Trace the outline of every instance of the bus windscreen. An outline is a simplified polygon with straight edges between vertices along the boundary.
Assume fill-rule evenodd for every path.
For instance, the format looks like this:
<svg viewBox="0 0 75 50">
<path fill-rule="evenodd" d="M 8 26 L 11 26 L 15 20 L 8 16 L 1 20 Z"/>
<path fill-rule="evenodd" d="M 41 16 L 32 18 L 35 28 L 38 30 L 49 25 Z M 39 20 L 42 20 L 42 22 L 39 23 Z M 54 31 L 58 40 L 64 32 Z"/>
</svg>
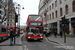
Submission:
<svg viewBox="0 0 75 50">
<path fill-rule="evenodd" d="M 42 17 L 39 15 L 29 15 L 29 20 L 32 21 L 42 21 Z"/>
<path fill-rule="evenodd" d="M 43 34 L 43 28 L 41 27 L 29 27 L 28 35 L 29 34 Z"/>
</svg>

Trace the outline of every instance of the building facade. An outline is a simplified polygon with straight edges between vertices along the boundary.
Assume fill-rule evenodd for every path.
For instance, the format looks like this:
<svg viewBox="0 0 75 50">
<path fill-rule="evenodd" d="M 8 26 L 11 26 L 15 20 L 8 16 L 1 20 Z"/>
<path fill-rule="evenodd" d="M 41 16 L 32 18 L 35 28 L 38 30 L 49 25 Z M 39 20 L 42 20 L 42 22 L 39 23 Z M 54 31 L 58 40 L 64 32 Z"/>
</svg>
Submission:
<svg viewBox="0 0 75 50">
<path fill-rule="evenodd" d="M 20 30 L 26 30 L 26 26 L 20 26 Z"/>
<path fill-rule="evenodd" d="M 8 0 L 8 12 L 7 23 L 7 27 L 9 30 L 10 26 L 15 26 L 15 6 L 14 8 L 13 0 Z"/>
<path fill-rule="evenodd" d="M 69 34 L 73 36 L 75 35 L 75 0 L 40 0 L 39 5 L 39 10 L 38 14 L 39 14 L 43 16 L 44 26 L 44 27 L 48 27 L 49 30 L 54 31 L 56 30 L 59 35 L 61 30 L 62 32 L 63 30 L 63 25 L 61 23 L 61 18 L 64 17 L 65 14 L 66 19 L 70 20 L 69 21 L 69 25 L 68 23 L 65 28 L 66 28 L 67 35 L 68 34 Z M 46 12 L 46 17 L 45 15 Z"/>
</svg>

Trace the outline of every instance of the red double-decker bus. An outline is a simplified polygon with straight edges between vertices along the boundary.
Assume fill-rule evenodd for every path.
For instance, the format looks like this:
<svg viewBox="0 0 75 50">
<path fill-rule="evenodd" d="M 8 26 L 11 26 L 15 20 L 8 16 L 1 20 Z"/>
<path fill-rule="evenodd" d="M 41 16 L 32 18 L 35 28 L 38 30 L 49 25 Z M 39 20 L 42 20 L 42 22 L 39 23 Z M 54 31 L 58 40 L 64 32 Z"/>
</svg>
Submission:
<svg viewBox="0 0 75 50">
<path fill-rule="evenodd" d="M 27 25 L 26 32 L 27 30 L 26 39 L 29 40 L 31 39 L 36 40 L 43 40 L 43 17 L 40 15 L 31 15 L 33 14 L 29 15 L 28 14 Z"/>
</svg>

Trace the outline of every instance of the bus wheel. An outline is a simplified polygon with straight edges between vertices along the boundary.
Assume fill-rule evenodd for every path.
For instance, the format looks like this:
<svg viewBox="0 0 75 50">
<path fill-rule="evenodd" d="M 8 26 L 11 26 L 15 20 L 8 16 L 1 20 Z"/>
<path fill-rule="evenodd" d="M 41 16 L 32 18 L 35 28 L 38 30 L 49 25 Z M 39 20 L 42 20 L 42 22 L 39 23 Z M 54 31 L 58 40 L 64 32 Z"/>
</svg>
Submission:
<svg viewBox="0 0 75 50">
<path fill-rule="evenodd" d="M 1 41 L 3 41 L 3 37 L 1 37 Z"/>
<path fill-rule="evenodd" d="M 29 41 L 29 39 L 26 40 Z"/>
</svg>

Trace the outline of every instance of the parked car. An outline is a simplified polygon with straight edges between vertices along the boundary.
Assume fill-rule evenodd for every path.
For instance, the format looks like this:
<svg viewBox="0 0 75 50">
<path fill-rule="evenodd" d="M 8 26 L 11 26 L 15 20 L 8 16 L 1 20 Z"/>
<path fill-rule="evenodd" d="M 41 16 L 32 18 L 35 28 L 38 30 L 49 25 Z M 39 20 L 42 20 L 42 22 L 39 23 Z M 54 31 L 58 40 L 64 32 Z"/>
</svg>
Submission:
<svg viewBox="0 0 75 50">
<path fill-rule="evenodd" d="M 20 30 L 20 34 L 23 34 L 25 32 L 21 31 Z"/>
</svg>

